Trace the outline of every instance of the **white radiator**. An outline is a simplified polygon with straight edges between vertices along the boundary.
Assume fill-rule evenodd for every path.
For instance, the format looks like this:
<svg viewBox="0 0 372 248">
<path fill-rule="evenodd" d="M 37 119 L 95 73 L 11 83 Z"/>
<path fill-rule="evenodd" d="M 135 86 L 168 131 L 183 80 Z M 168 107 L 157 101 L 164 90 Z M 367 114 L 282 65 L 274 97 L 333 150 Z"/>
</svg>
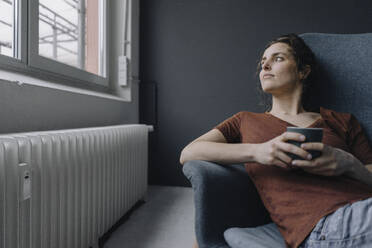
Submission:
<svg viewBox="0 0 372 248">
<path fill-rule="evenodd" d="M 0 248 L 87 248 L 91 246 L 97 246 L 98 239 L 139 200 L 144 197 L 147 190 L 148 126 L 137 124 L 92 128 L 37 132 L 4 135 L 0 136 Z"/>
</svg>

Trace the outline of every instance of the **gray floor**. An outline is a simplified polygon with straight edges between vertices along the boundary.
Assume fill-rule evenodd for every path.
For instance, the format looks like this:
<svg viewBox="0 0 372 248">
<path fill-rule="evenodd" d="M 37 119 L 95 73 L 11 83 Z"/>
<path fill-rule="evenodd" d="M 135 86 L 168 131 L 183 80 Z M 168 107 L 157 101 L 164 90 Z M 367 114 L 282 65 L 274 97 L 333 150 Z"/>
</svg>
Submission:
<svg viewBox="0 0 372 248">
<path fill-rule="evenodd" d="M 149 186 L 148 193 L 145 199 L 146 203 L 133 212 L 129 219 L 114 232 L 105 244 L 104 248 L 186 248 L 191 248 L 195 240 L 194 227 L 194 216 L 193 193 L 191 188 L 177 187 L 153 186 Z"/>
</svg>

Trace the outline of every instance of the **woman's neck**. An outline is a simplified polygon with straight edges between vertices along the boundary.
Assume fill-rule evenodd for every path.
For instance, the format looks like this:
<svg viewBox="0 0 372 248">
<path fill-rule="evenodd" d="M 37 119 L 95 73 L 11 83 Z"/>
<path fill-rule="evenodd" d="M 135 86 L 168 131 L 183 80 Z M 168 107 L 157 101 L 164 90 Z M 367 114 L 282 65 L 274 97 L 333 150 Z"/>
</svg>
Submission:
<svg viewBox="0 0 372 248">
<path fill-rule="evenodd" d="M 298 103 L 299 104 L 289 104 L 291 103 L 283 104 L 275 104 L 275 102 L 274 101 L 272 107 L 270 111 L 271 114 L 288 115 L 297 115 L 306 112 L 303 107 L 302 104 Z"/>
<path fill-rule="evenodd" d="M 303 108 L 302 105 L 300 109 L 296 108 L 287 109 L 283 108 L 278 108 L 278 107 L 274 109 L 274 106 L 270 111 L 271 114 L 290 115 L 296 115 L 306 112 Z"/>
<path fill-rule="evenodd" d="M 297 115 L 301 113 L 306 112 L 303 107 L 301 101 L 301 96 L 300 92 L 296 93 L 291 95 L 292 96 L 285 96 L 283 95 L 279 97 L 273 95 L 272 98 L 272 107 L 270 111 L 270 113 L 274 114 L 285 115 Z"/>
</svg>

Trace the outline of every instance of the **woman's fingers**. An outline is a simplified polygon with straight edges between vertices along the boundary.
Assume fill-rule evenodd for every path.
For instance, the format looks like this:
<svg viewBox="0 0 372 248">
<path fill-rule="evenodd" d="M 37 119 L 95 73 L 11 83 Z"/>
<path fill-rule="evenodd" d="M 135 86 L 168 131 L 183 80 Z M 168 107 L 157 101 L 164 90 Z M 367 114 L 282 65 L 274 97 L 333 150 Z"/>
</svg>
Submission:
<svg viewBox="0 0 372 248">
<path fill-rule="evenodd" d="M 283 162 L 287 164 L 291 164 L 292 160 L 290 157 L 281 150 L 277 150 L 276 154 L 275 155 L 276 158 L 281 160 Z"/>
<path fill-rule="evenodd" d="M 305 143 L 301 144 L 301 148 L 303 149 L 310 150 L 314 150 L 323 151 L 325 149 L 325 145 L 323 143 L 317 142 L 308 142 L 310 143 Z"/>
<path fill-rule="evenodd" d="M 315 159 L 314 161 L 300 160 L 293 160 L 291 164 L 294 166 L 297 166 L 307 168 L 315 167 L 315 162 L 314 164 Z"/>
<path fill-rule="evenodd" d="M 273 164 L 283 168 L 285 169 L 289 169 L 289 168 L 288 164 L 287 164 L 282 161 L 278 159 L 275 159 Z"/>
<path fill-rule="evenodd" d="M 287 140 L 292 140 L 301 142 L 305 141 L 306 137 L 303 135 L 299 133 L 291 132 L 285 132 L 280 136 L 280 140 L 284 142 L 289 141 Z"/>
<path fill-rule="evenodd" d="M 327 164 L 329 161 L 326 159 L 322 157 L 318 157 L 318 158 L 309 161 L 305 160 L 293 160 L 292 163 L 293 166 L 296 166 L 304 168 L 320 168 L 322 164 L 323 165 Z"/>
<path fill-rule="evenodd" d="M 305 150 L 296 146 L 297 145 L 289 144 L 291 143 L 280 142 L 278 145 L 279 148 L 283 151 L 295 154 L 303 158 L 304 159 L 311 159 L 311 154 Z M 284 160 L 289 163 L 291 162 L 291 159 L 287 156 L 290 160 Z"/>
<path fill-rule="evenodd" d="M 269 149 L 269 153 L 272 158 L 270 163 L 277 166 L 288 169 L 293 166 L 291 165 L 292 159 L 286 153 L 291 153 L 296 155 L 304 159 L 311 160 L 311 155 L 308 151 L 292 144 L 286 142 L 290 140 L 301 142 L 304 142 L 306 138 L 305 136 L 299 133 L 291 132 L 284 132 L 284 133 L 271 142 Z M 311 147 L 314 145 L 311 143 L 306 143 L 311 145 L 308 146 Z"/>
</svg>

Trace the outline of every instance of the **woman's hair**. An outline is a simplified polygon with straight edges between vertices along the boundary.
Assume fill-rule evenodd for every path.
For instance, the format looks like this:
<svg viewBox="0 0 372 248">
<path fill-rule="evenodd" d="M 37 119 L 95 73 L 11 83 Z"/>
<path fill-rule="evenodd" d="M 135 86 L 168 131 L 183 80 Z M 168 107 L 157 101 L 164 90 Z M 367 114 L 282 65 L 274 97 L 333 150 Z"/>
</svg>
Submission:
<svg viewBox="0 0 372 248">
<path fill-rule="evenodd" d="M 292 32 L 291 34 L 282 35 L 279 37 L 270 41 L 266 46 L 261 54 L 257 67 L 256 76 L 258 76 L 261 69 L 261 59 L 265 50 L 272 45 L 276 43 L 285 43 L 291 48 L 290 51 L 294 58 L 296 62 L 298 71 L 303 71 L 306 67 L 306 65 L 310 66 L 311 71 L 307 77 L 301 81 L 303 85 L 303 89 L 301 98 L 302 104 L 305 110 L 310 111 L 317 111 L 317 106 L 311 106 L 309 92 L 309 87 L 314 80 L 314 75 L 316 74 L 317 66 L 316 60 L 314 55 L 312 51 L 305 43 L 302 38 Z M 265 106 L 265 111 L 269 111 L 272 107 L 272 98 L 270 94 L 264 92 L 259 81 L 258 84 L 258 90 L 261 96 L 262 100 L 260 104 Z"/>
</svg>

